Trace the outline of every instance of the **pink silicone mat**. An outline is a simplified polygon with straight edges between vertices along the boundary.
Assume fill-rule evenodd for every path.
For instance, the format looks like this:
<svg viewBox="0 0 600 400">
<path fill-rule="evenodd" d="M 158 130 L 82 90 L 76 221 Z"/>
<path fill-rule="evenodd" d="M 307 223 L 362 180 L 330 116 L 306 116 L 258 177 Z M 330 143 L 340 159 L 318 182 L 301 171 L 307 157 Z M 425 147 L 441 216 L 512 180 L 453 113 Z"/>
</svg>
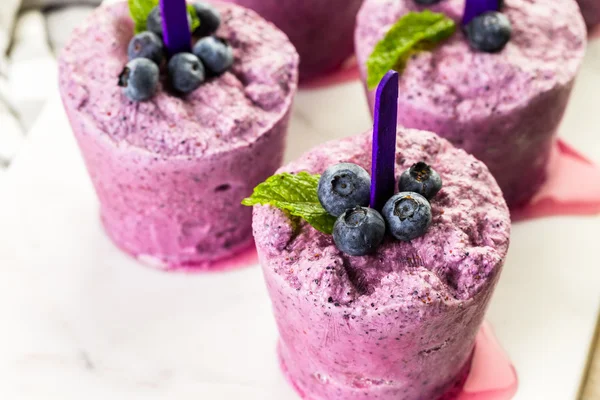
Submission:
<svg viewBox="0 0 600 400">
<path fill-rule="evenodd" d="M 549 216 L 566 215 L 594 215 L 600 213 L 600 168 L 582 155 L 562 140 L 557 140 L 548 170 L 548 179 L 541 189 L 528 205 L 522 208 L 512 211 L 512 221 Z"/>
<path fill-rule="evenodd" d="M 516 372 L 509 359 L 500 346 L 494 334 L 492 329 L 488 323 L 484 323 L 478 335 L 471 370 L 462 391 L 459 395 L 456 400 L 506 400 L 510 399 L 515 395 L 518 385 L 518 381 Z"/>
</svg>

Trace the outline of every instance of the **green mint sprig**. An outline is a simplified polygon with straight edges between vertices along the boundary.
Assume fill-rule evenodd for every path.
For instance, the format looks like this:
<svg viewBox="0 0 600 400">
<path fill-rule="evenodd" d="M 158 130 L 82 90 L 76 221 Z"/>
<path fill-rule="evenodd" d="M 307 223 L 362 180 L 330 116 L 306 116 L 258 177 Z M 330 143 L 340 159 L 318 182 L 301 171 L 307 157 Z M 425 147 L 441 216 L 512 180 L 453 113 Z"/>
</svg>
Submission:
<svg viewBox="0 0 600 400">
<path fill-rule="evenodd" d="M 190 26 L 190 32 L 193 32 L 200 26 L 201 22 L 199 18 L 195 9 L 192 4 L 188 4 L 187 7 L 188 13 L 190 16 L 191 23 Z"/>
<path fill-rule="evenodd" d="M 271 205 L 303 219 L 320 232 L 331 234 L 336 218 L 330 215 L 321 205 L 318 198 L 317 191 L 320 175 L 313 175 L 306 172 L 301 172 L 297 174 L 282 173 L 272 176 L 255 188 L 252 195 L 241 202 L 244 206 L 265 205 Z"/>
<path fill-rule="evenodd" d="M 401 73 L 411 55 L 419 51 L 432 49 L 440 42 L 451 36 L 456 31 L 456 25 L 454 21 L 441 13 L 436 13 L 426 10 L 422 12 L 411 12 L 405 15 L 393 25 L 382 40 L 378 42 L 372 53 L 366 61 L 367 71 L 367 85 L 370 90 L 375 88 L 387 72 L 392 69 Z"/>
<path fill-rule="evenodd" d="M 159 5 L 159 0 L 128 0 L 128 4 L 131 16 L 135 24 L 135 32 L 136 34 L 147 30 L 147 18 L 153 8 Z M 188 4 L 187 9 L 191 19 L 190 31 L 193 32 L 200 26 L 200 20 L 192 4 Z"/>
<path fill-rule="evenodd" d="M 146 30 L 146 23 L 148 16 L 154 7 L 158 6 L 160 0 L 128 0 L 128 4 L 131 16 L 135 24 L 135 32 L 136 34 Z"/>
</svg>

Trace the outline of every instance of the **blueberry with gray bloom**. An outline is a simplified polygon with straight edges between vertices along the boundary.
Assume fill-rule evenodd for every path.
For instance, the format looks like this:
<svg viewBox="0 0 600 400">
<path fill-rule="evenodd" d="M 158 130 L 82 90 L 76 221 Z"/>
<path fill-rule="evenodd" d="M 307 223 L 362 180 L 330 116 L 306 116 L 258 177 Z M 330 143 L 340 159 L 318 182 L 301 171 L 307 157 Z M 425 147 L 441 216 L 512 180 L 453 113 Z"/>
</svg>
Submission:
<svg viewBox="0 0 600 400">
<path fill-rule="evenodd" d="M 157 91 L 159 80 L 159 68 L 155 63 L 145 58 L 137 58 L 128 62 L 126 66 L 121 73 L 119 77 L 118 85 L 122 87 L 125 94 L 133 101 L 145 101 L 152 97 Z"/>
<path fill-rule="evenodd" d="M 338 249 L 347 254 L 353 256 L 363 256 L 374 252 L 383 240 L 386 229 L 384 220 L 380 214 L 375 210 L 370 208 L 358 206 L 348 210 L 338 217 L 334 225 L 333 232 L 333 239 Z"/>
<path fill-rule="evenodd" d="M 203 63 L 208 71 L 215 75 L 220 75 L 232 66 L 234 61 L 233 52 L 230 46 L 223 41 L 212 36 L 211 36 L 200 39 L 194 46 L 193 52 Z"/>
<path fill-rule="evenodd" d="M 221 18 L 219 12 L 212 6 L 206 3 L 202 2 L 197 2 L 192 5 L 200 21 L 200 26 L 195 30 L 194 34 L 201 36 L 207 36 L 212 34 L 216 32 L 221 22 Z"/>
<path fill-rule="evenodd" d="M 419 162 L 413 165 L 400 176 L 398 187 L 400 192 L 415 192 L 420 194 L 429 200 L 435 196 L 442 187 L 442 180 L 439 174 L 425 162 Z"/>
<path fill-rule="evenodd" d="M 510 39 L 512 32 L 512 27 L 508 18 L 502 13 L 494 11 L 490 11 L 473 18 L 471 22 L 465 27 L 468 40 L 471 47 L 476 50 L 492 53 L 501 51 Z"/>
<path fill-rule="evenodd" d="M 140 58 L 147 58 L 159 65 L 162 63 L 165 54 L 163 42 L 159 36 L 154 33 L 147 31 L 145 31 L 134 36 L 131 40 L 128 46 L 128 54 L 129 60 Z"/>
<path fill-rule="evenodd" d="M 178 53 L 169 60 L 168 67 L 168 72 L 172 88 L 180 93 L 187 94 L 199 87 L 205 78 L 205 72 L 204 67 L 198 58 L 194 55 L 190 53 Z"/>
<path fill-rule="evenodd" d="M 320 178 L 318 186 L 318 197 L 321 204 L 326 211 L 337 218 L 347 210 L 356 206 L 368 206 L 370 198 L 370 189 L 371 183 L 370 177 L 366 170 L 356 164 L 348 163 L 341 163 L 328 167 Z"/>
<path fill-rule="evenodd" d="M 159 6 L 155 6 L 151 11 L 148 16 L 146 22 L 146 26 L 148 31 L 154 33 L 160 37 L 163 35 L 162 22 L 161 12 Z"/>
<path fill-rule="evenodd" d="M 147 18 L 146 22 L 146 26 L 147 30 L 157 35 L 162 38 L 163 36 L 162 17 L 160 9 L 161 7 L 157 6 L 152 9 Z M 189 12 L 187 15 L 188 25 L 191 26 L 192 21 Z"/>
<path fill-rule="evenodd" d="M 430 203 L 424 197 L 417 193 L 413 192 L 400 192 L 388 200 L 383 209 L 382 214 L 387 223 L 388 231 L 397 239 L 403 241 L 409 241 L 420 236 L 424 235 L 432 221 L 432 215 Z"/>
</svg>

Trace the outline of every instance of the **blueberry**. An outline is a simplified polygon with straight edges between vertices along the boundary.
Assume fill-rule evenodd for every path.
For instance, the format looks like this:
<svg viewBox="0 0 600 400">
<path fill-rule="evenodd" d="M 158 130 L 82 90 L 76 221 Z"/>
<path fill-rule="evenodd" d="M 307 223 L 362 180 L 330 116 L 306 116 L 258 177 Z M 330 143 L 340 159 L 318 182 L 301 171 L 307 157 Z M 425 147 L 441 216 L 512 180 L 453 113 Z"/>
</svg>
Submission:
<svg viewBox="0 0 600 400">
<path fill-rule="evenodd" d="M 155 6 L 151 11 L 148 16 L 146 22 L 146 26 L 147 30 L 157 35 L 162 38 L 163 37 L 162 18 L 160 8 L 159 6 Z M 191 18 L 188 12 L 187 18 L 188 20 L 188 25 L 191 26 Z"/>
<path fill-rule="evenodd" d="M 190 53 L 178 53 L 169 60 L 168 67 L 168 72 L 171 84 L 174 89 L 180 93 L 187 94 L 198 88 L 205 79 L 205 72 L 204 67 L 198 58 L 194 55 Z"/>
<path fill-rule="evenodd" d="M 155 63 L 145 58 L 137 58 L 128 62 L 126 66 L 121 73 L 119 77 L 118 85 L 122 87 L 124 92 L 131 100 L 138 101 L 145 101 L 152 97 L 157 91 L 159 80 L 159 68 Z"/>
<path fill-rule="evenodd" d="M 159 36 L 161 38 L 163 34 L 162 21 L 161 12 L 159 6 L 155 6 L 151 11 L 148 16 L 146 22 L 147 30 Z"/>
<path fill-rule="evenodd" d="M 214 37 L 210 36 L 201 39 L 196 43 L 193 49 L 193 53 L 203 62 L 208 71 L 215 75 L 220 75 L 232 66 L 234 60 L 233 56 L 233 52 L 230 46 L 223 41 Z"/>
<path fill-rule="evenodd" d="M 216 32 L 221 22 L 221 18 L 219 12 L 212 6 L 206 3 L 202 2 L 193 3 L 193 7 L 200 21 L 200 26 L 195 30 L 194 34 L 201 36 L 205 36 L 210 35 Z"/>
<path fill-rule="evenodd" d="M 494 11 L 489 11 L 472 19 L 470 23 L 466 26 L 466 33 L 470 46 L 476 50 L 493 53 L 501 51 L 507 43 L 511 37 L 512 29 L 509 19 L 502 13 Z"/>
<path fill-rule="evenodd" d="M 409 241 L 424 234 L 431 223 L 432 217 L 431 207 L 427 199 L 415 192 L 400 192 L 392 197 L 385 205 L 382 211 L 382 215 L 386 220 L 389 232 L 397 239 L 403 241 Z"/>
<path fill-rule="evenodd" d="M 333 232 L 333 238 L 335 243 L 339 250 L 349 255 L 356 256 L 362 256 L 374 252 L 381 243 L 385 234 L 385 223 L 381 215 L 375 210 L 370 208 L 358 206 L 348 210 L 338 217 L 334 225 Z"/>
<path fill-rule="evenodd" d="M 431 5 L 439 3 L 442 0 L 413 0 L 419 5 L 423 5 L 423 6 L 427 5 Z"/>
<path fill-rule="evenodd" d="M 412 166 L 401 175 L 398 186 L 400 192 L 416 192 L 428 199 L 433 198 L 439 191 L 442 187 L 442 180 L 439 174 L 425 162 L 418 162 Z"/>
<path fill-rule="evenodd" d="M 356 206 L 368 206 L 370 198 L 370 177 L 366 170 L 355 164 L 349 163 L 342 163 L 328 167 L 321 177 L 318 186 L 318 197 L 321 204 L 326 211 L 335 217 L 339 217 L 347 210 Z"/>
<path fill-rule="evenodd" d="M 128 54 L 129 60 L 137 58 L 147 58 L 159 65 L 161 64 L 164 58 L 164 46 L 160 37 L 152 32 L 146 31 L 134 36 L 131 40 L 128 47 Z"/>
</svg>

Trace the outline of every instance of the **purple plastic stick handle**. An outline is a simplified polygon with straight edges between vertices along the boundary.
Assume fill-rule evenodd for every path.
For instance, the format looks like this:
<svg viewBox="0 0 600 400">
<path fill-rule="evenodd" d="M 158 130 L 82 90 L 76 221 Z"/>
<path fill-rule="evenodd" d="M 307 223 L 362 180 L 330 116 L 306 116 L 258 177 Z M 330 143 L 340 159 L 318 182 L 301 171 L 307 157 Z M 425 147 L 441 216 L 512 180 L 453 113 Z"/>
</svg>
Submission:
<svg viewBox="0 0 600 400">
<path fill-rule="evenodd" d="M 486 12 L 491 11 L 499 11 L 502 0 L 466 0 L 464 13 L 462 21 L 463 26 L 468 24 L 472 19 Z"/>
<path fill-rule="evenodd" d="M 395 162 L 398 104 L 398 84 L 399 74 L 395 71 L 389 71 L 383 78 L 379 84 L 376 93 L 374 113 L 374 121 L 372 151 L 372 162 L 370 207 L 380 211 L 388 200 L 393 196 L 395 187 Z"/>
<path fill-rule="evenodd" d="M 166 48 L 169 55 L 173 55 L 182 52 L 191 52 L 191 36 L 187 16 L 187 5 L 185 0 L 160 0 L 160 6 L 162 18 L 163 37 Z"/>
</svg>

